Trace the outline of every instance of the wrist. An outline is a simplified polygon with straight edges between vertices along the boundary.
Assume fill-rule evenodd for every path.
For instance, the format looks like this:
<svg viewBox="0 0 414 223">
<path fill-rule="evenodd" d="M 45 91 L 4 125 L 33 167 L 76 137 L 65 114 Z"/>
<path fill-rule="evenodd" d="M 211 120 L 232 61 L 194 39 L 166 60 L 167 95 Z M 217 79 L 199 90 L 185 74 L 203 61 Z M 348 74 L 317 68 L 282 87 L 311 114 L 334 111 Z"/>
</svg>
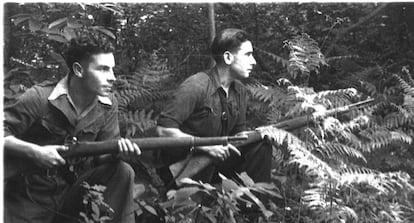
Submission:
<svg viewBox="0 0 414 223">
<path fill-rule="evenodd" d="M 37 160 L 39 156 L 41 150 L 41 146 L 34 144 L 30 145 L 28 145 L 27 148 L 25 155 L 30 159 L 32 159 Z"/>
<path fill-rule="evenodd" d="M 192 153 L 197 152 L 206 152 L 207 150 L 208 149 L 204 146 L 198 146 L 190 148 L 190 152 L 194 152 Z"/>
</svg>

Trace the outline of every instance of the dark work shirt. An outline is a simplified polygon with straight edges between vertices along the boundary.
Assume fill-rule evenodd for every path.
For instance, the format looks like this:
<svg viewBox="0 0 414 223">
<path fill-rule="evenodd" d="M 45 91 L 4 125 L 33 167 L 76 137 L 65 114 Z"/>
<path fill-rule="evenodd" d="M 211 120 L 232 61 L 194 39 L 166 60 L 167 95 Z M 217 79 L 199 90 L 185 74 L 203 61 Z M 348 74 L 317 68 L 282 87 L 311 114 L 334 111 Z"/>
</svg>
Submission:
<svg viewBox="0 0 414 223">
<path fill-rule="evenodd" d="M 173 98 L 167 106 L 165 110 L 160 116 L 158 123 L 159 126 L 173 128 L 178 128 L 185 133 L 201 137 L 207 137 L 233 135 L 245 129 L 246 121 L 246 113 L 247 99 L 246 90 L 243 84 L 237 80 L 231 83 L 228 93 L 228 98 L 220 83 L 217 69 L 216 67 L 206 72 L 200 72 L 188 78 L 180 85 Z"/>
<path fill-rule="evenodd" d="M 69 140 L 75 137 L 80 141 L 100 141 L 119 137 L 119 129 L 117 111 L 117 102 L 115 98 L 100 97 L 84 112 L 78 115 L 67 93 L 67 77 L 60 81 L 57 85 L 51 84 L 44 84 L 32 87 L 19 97 L 15 103 L 5 107 L 4 112 L 5 117 L 4 124 L 4 128 L 5 136 L 12 135 L 20 139 L 40 145 L 63 145 L 65 140 Z"/>
<path fill-rule="evenodd" d="M 44 83 L 33 87 L 29 89 L 17 99 L 15 103 L 5 107 L 4 112 L 5 117 L 4 124 L 4 130 L 5 136 L 12 135 L 19 139 L 33 143 L 41 146 L 46 145 L 63 145 L 76 137 L 78 141 L 102 141 L 119 137 L 119 128 L 117 112 L 117 100 L 113 97 L 100 97 L 92 104 L 83 113 L 78 115 L 68 95 L 67 80 L 67 76 L 57 84 Z M 45 176 L 30 175 L 29 178 L 31 186 L 33 185 L 45 188 L 53 188 L 54 180 Z"/>
<path fill-rule="evenodd" d="M 66 76 L 58 84 L 44 83 L 30 88 L 12 104 L 4 108 L 4 130 L 5 136 L 13 135 L 17 138 L 40 145 L 64 145 L 66 140 L 71 140 L 74 136 L 80 141 L 100 141 L 119 138 L 118 110 L 116 98 L 112 96 L 108 97 L 99 97 L 82 113 L 78 114 L 68 94 L 68 80 Z M 8 210 L 19 209 L 25 211 L 21 216 L 15 212 L 8 216 L 12 219 L 17 218 L 20 223 L 26 218 L 38 222 L 49 222 L 60 204 L 63 193 L 70 185 L 65 179 L 65 172 L 60 171 L 66 167 L 61 167 L 57 173 L 50 177 L 46 171 L 37 171 L 14 177 L 8 180 L 5 186 L 5 200 Z M 89 158 L 75 165 L 84 164 L 82 171 L 93 167 L 93 161 Z M 34 164 L 21 158 L 22 163 L 35 167 Z M 39 208 L 31 208 L 34 206 Z"/>
</svg>

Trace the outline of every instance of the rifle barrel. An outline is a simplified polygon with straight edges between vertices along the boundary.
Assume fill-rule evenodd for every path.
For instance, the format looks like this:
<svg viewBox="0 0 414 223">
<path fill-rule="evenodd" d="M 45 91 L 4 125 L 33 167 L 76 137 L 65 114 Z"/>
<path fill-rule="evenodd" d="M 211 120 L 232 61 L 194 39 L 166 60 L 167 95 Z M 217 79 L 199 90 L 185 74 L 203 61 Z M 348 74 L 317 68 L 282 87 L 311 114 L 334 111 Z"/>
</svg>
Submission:
<svg viewBox="0 0 414 223">
<path fill-rule="evenodd" d="M 246 136 L 226 136 L 222 137 L 161 137 L 139 138 L 135 138 L 130 140 L 137 144 L 141 150 L 141 151 L 145 151 L 161 149 L 189 149 L 195 146 L 220 145 L 225 145 L 233 141 L 240 141 L 248 139 Z M 82 142 L 76 143 L 69 145 L 69 150 L 61 154 L 64 157 L 90 156 L 107 154 L 116 153 L 119 151 L 118 144 L 118 140 L 108 140 L 110 141 L 88 142 Z"/>
</svg>

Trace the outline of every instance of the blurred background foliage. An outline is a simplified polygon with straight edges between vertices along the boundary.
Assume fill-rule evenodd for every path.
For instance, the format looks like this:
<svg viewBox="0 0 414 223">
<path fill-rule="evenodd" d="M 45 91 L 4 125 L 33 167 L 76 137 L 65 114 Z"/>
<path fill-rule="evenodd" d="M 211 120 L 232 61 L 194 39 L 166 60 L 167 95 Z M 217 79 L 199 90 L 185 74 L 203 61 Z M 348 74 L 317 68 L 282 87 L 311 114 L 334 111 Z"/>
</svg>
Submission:
<svg viewBox="0 0 414 223">
<path fill-rule="evenodd" d="M 414 64 L 414 3 L 391 3 L 214 3 L 214 29 L 219 30 L 231 27 L 244 29 L 250 34 L 255 48 L 256 67 L 246 84 L 250 93 L 248 124 L 251 129 L 302 115 L 342 106 L 369 98 L 375 99 L 374 105 L 345 115 L 329 117 L 290 133 L 265 129 L 275 145 L 274 156 L 273 182 L 277 187 L 252 184 L 243 174 L 243 185 L 226 180 L 227 189 L 223 190 L 197 182 L 190 182 L 191 188 L 174 192 L 170 197 L 170 203 L 161 203 L 163 186 L 145 157 L 133 165 L 149 183 L 144 187 L 137 186 L 137 197 L 143 190 L 153 195 L 137 200 L 137 219 L 141 222 L 152 222 L 160 220 L 168 222 L 186 222 L 190 219 L 202 222 L 352 222 L 414 222 L 412 179 L 414 164 L 412 141 L 414 82 L 411 77 Z M 210 67 L 209 47 L 211 27 L 208 4 L 156 3 L 5 3 L 4 8 L 4 104 L 8 103 L 34 84 L 47 80 L 57 81 L 67 73 L 62 54 L 71 38 L 90 33 L 100 41 L 108 41 L 116 46 L 115 56 L 117 64 L 115 72 L 118 77 L 115 92 L 120 103 L 120 123 L 122 134 L 128 137 L 153 136 L 157 117 L 174 89 L 188 76 Z M 245 192 L 260 189 L 276 198 L 265 203 L 257 202 L 255 195 Z M 245 201 L 236 191 L 244 191 L 253 201 L 248 206 L 258 206 L 257 210 L 245 215 L 241 211 L 252 210 L 242 205 Z M 205 193 L 217 202 L 199 203 L 196 197 L 206 197 Z M 185 196 L 194 196 L 193 204 L 180 203 Z M 186 206 L 193 207 L 190 211 L 176 207 Z M 241 202 L 233 204 L 235 195 Z M 374 180 L 379 178 L 383 185 Z"/>
</svg>

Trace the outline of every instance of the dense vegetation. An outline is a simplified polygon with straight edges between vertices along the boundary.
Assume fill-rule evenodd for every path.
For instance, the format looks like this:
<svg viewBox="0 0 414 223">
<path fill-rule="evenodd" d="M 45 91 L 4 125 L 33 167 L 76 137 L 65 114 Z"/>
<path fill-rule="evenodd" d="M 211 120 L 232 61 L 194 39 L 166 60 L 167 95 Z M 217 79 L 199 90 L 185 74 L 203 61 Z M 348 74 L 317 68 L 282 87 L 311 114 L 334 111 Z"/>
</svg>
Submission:
<svg viewBox="0 0 414 223">
<path fill-rule="evenodd" d="M 136 197 L 137 203 L 137 222 L 402 222 L 414 222 L 414 189 L 413 182 L 414 152 L 412 147 L 414 112 L 414 81 L 412 76 L 414 64 L 414 4 L 408 3 L 330 3 L 236 4 L 214 3 L 215 29 L 238 27 L 250 33 L 255 46 L 255 57 L 258 63 L 252 77 L 246 83 L 250 93 L 248 115 L 250 129 L 256 129 L 274 143 L 272 184 L 255 183 L 245 174 L 240 174 L 240 182 L 224 178 L 222 184 L 214 185 L 187 180 L 186 187 L 166 193 L 151 163 L 151 153 L 132 163 L 137 171 Z M 4 103 L 8 103 L 30 86 L 45 80 L 58 80 L 68 72 L 61 54 L 70 39 L 82 35 L 115 44 L 118 80 L 116 94 L 120 102 L 120 121 L 123 135 L 129 137 L 152 136 L 157 116 L 174 88 L 186 77 L 211 65 L 208 54 L 209 32 L 208 4 L 129 4 L 125 3 L 107 4 L 7 3 L 5 7 L 4 38 Z M 305 126 L 288 132 L 270 125 L 302 115 L 308 115 L 310 122 Z M 324 116 L 317 115 L 331 109 L 355 103 L 366 99 L 374 99 L 371 103 L 349 112 Z M 85 197 L 86 202 L 98 202 L 105 206 L 100 199 L 101 187 L 86 185 L 89 192 Z M 87 210 L 81 213 L 85 222 L 98 222 L 107 218 Z"/>
</svg>

